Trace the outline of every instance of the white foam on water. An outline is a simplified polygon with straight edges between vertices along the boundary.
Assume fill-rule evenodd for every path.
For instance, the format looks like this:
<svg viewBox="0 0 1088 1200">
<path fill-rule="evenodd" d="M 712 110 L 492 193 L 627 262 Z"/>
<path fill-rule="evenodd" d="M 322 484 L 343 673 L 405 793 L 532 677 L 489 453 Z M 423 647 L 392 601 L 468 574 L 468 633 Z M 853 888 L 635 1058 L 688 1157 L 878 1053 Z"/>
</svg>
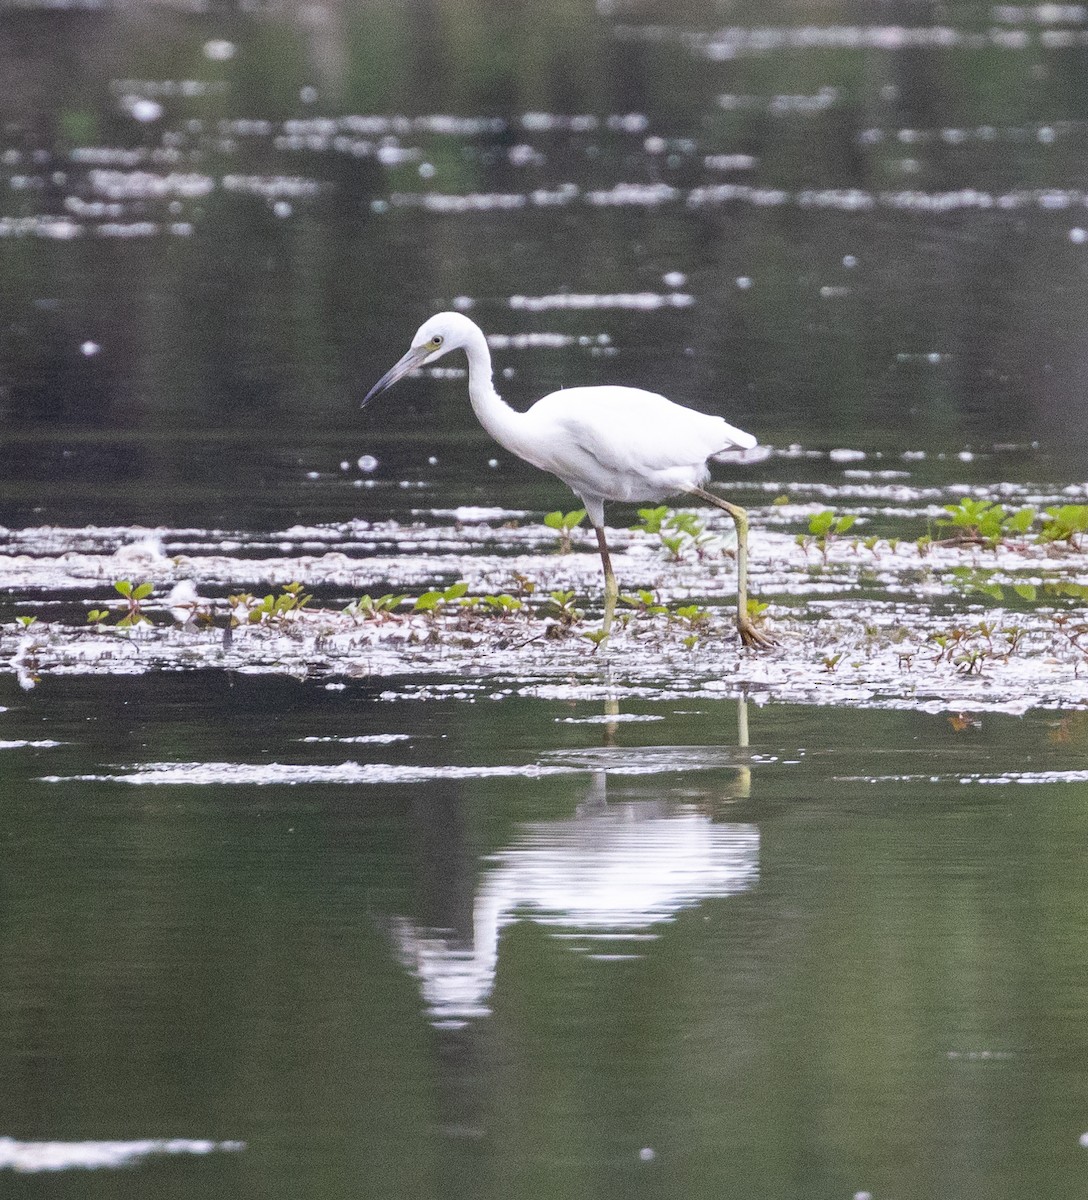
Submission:
<svg viewBox="0 0 1088 1200">
<path fill-rule="evenodd" d="M 390 744 L 398 742 L 411 740 L 412 735 L 400 733 L 385 733 L 383 734 L 348 736 L 309 736 L 297 739 L 303 743 L 369 744 Z"/>
<path fill-rule="evenodd" d="M 872 784 L 895 783 L 906 783 L 1004 785 L 1012 784 L 1035 785 L 1088 782 L 1088 770 L 1054 770 L 1050 771 L 1012 771 L 994 775 L 987 775 L 979 773 L 929 774 L 922 773 L 891 775 L 857 776 L 835 776 L 837 782 L 854 782 Z"/>
<path fill-rule="evenodd" d="M 616 713 L 618 714 L 597 714 L 580 717 L 565 717 L 555 718 L 555 723 L 574 724 L 602 724 L 651 722 L 665 720 L 664 716 L 657 714 Z"/>
<path fill-rule="evenodd" d="M 619 183 L 610 189 L 589 191 L 584 194 L 586 202 L 597 207 L 614 207 L 621 206 L 654 207 L 680 199 L 683 193 L 678 188 L 662 183 L 649 184 Z"/>
<path fill-rule="evenodd" d="M 606 346 L 612 344 L 609 334 L 581 335 L 563 334 L 552 332 L 533 332 L 513 334 L 487 334 L 488 345 L 493 349 L 563 348 L 575 345 L 589 346 L 594 345 Z"/>
<path fill-rule="evenodd" d="M 113 773 L 42 777 L 41 781 L 49 783 L 85 782 L 107 782 L 137 785 L 236 786 L 291 786 L 307 784 L 393 784 L 416 783 L 436 780 L 511 777 L 534 778 L 547 775 L 574 773 L 578 768 L 559 765 L 463 766 L 413 766 L 349 761 L 338 764 L 265 764 L 180 762 L 135 765 L 125 773 Z"/>
<path fill-rule="evenodd" d="M 609 751 L 595 750 L 549 752 L 544 762 L 515 765 L 416 765 L 346 762 L 335 764 L 254 764 L 223 762 L 191 762 L 134 764 L 117 772 L 68 776 L 43 776 L 41 783 L 104 782 L 138 785 L 233 786 L 287 786 L 317 784 L 402 784 L 454 779 L 527 778 L 583 773 L 588 770 L 602 770 L 625 776 L 666 774 L 679 771 L 708 770 L 738 766 L 735 753 L 719 747 L 652 747 Z M 746 757 L 741 765 L 748 765 L 753 760 Z"/>
<path fill-rule="evenodd" d="M 218 1152 L 236 1153 L 245 1149 L 246 1143 L 239 1141 L 216 1141 L 204 1139 L 149 1139 L 118 1141 L 20 1141 L 7 1137 L 0 1137 L 0 1169 L 26 1174 L 74 1169 L 92 1170 L 122 1168 L 154 1156 L 207 1155 Z"/>
<path fill-rule="evenodd" d="M 599 295 L 567 293 L 541 296 L 512 295 L 509 299 L 509 308 L 516 310 L 537 312 L 546 310 L 619 309 L 650 310 L 668 307 L 689 307 L 695 303 L 694 296 L 684 293 L 661 293 L 643 292 Z"/>
</svg>

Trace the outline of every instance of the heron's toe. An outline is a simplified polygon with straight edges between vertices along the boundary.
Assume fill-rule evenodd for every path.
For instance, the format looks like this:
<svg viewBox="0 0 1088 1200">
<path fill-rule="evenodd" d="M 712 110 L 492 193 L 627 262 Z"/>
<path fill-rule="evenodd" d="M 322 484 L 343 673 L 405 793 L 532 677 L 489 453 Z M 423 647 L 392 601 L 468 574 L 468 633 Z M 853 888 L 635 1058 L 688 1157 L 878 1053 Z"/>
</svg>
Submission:
<svg viewBox="0 0 1088 1200">
<path fill-rule="evenodd" d="M 738 621 L 738 632 L 744 647 L 763 650 L 775 648 L 779 643 L 768 634 L 759 630 L 749 621 Z"/>
</svg>

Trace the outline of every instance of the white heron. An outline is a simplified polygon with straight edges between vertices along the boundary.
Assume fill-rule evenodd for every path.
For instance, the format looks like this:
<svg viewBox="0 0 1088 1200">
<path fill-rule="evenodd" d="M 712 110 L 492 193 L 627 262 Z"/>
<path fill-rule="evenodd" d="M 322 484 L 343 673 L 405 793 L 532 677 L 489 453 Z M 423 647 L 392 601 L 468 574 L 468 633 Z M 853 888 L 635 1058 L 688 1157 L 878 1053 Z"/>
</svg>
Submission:
<svg viewBox="0 0 1088 1200">
<path fill-rule="evenodd" d="M 595 531 L 604 572 L 605 600 L 602 633 L 608 635 L 619 593 L 604 530 L 604 501 L 659 502 L 681 493 L 690 494 L 728 513 L 735 523 L 738 538 L 737 630 L 745 646 L 763 648 L 776 644 L 752 624 L 747 605 L 748 512 L 702 488 L 709 476 L 708 460 L 726 452 L 754 449 L 758 439 L 718 417 L 703 414 L 641 389 L 622 386 L 571 387 L 545 396 L 522 413 L 506 404 L 493 387 L 491 358 L 485 335 L 475 323 L 461 313 L 443 312 L 428 319 L 415 334 L 408 352 L 366 393 L 362 406 L 411 371 L 456 349 L 467 352 L 469 400 L 482 427 L 501 445 L 524 460 L 559 477 L 580 498 Z"/>
</svg>

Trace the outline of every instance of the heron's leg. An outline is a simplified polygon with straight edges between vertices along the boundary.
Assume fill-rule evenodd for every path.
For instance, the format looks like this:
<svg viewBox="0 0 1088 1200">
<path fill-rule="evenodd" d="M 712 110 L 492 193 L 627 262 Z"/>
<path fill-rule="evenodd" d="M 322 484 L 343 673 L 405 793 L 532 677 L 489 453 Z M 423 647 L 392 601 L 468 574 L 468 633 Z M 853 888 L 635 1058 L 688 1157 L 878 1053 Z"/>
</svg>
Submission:
<svg viewBox="0 0 1088 1200">
<path fill-rule="evenodd" d="M 697 486 L 688 489 L 689 493 L 698 497 L 726 512 L 732 517 L 736 528 L 738 541 L 737 556 L 737 629 L 743 644 L 755 648 L 769 648 L 777 643 L 767 635 L 756 629 L 748 614 L 747 599 L 748 521 L 748 515 L 746 510 Z"/>
<path fill-rule="evenodd" d="M 599 526 L 594 526 L 596 534 L 603 567 L 605 582 L 605 597 L 602 633 L 605 637 L 609 634 L 618 597 L 618 585 L 612 567 L 604 529 Z"/>
</svg>

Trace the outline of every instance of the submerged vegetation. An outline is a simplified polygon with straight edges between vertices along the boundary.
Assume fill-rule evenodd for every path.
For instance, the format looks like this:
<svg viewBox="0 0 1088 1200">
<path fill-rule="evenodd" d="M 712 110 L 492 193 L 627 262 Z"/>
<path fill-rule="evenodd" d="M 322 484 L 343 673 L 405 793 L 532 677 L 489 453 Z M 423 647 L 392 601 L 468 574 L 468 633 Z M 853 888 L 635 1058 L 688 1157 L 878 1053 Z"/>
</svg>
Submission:
<svg viewBox="0 0 1088 1200">
<path fill-rule="evenodd" d="M 553 533 L 569 539 L 585 514 L 556 512 L 535 528 L 501 520 L 489 534 L 520 548 L 521 553 L 435 553 L 446 542 L 432 527 L 417 529 L 431 551 L 412 551 L 413 530 L 398 527 L 396 553 L 353 559 L 335 551 L 262 560 L 182 554 L 172 558 L 145 542 L 121 554 L 147 560 L 140 576 L 118 577 L 74 625 L 49 601 L 29 612 L 25 597 L 0 631 L 0 653 L 27 685 L 51 671 L 136 670 L 231 663 L 250 669 L 326 674 L 392 673 L 433 668 L 435 657 L 465 678 L 479 672 L 580 678 L 603 667 L 667 689 L 692 670 L 733 689 L 757 686 L 783 698 L 895 696 L 900 703 L 915 703 L 920 695 L 962 705 L 966 688 L 979 704 L 1088 703 L 1088 601 L 1084 536 L 1088 506 L 1018 507 L 965 500 L 946 506 L 934 526 L 946 536 L 910 539 L 853 535 L 868 517 L 826 509 L 797 515 L 802 533 L 779 533 L 765 526 L 756 542 L 755 578 L 760 596 L 748 599 L 749 616 L 773 630 L 781 648 L 763 659 L 738 649 L 732 607 L 735 573 L 727 537 L 701 514 L 663 507 L 640 510 L 638 525 L 617 536 L 617 572 L 624 583 L 610 637 L 599 632 L 601 586 L 597 556 L 589 549 L 554 554 Z M 109 569 L 111 554 L 68 554 L 59 546 L 51 586 L 85 587 Z M 361 592 L 351 586 L 361 572 L 390 586 Z M 45 571 L 42 558 L 25 559 L 26 585 Z"/>
</svg>

